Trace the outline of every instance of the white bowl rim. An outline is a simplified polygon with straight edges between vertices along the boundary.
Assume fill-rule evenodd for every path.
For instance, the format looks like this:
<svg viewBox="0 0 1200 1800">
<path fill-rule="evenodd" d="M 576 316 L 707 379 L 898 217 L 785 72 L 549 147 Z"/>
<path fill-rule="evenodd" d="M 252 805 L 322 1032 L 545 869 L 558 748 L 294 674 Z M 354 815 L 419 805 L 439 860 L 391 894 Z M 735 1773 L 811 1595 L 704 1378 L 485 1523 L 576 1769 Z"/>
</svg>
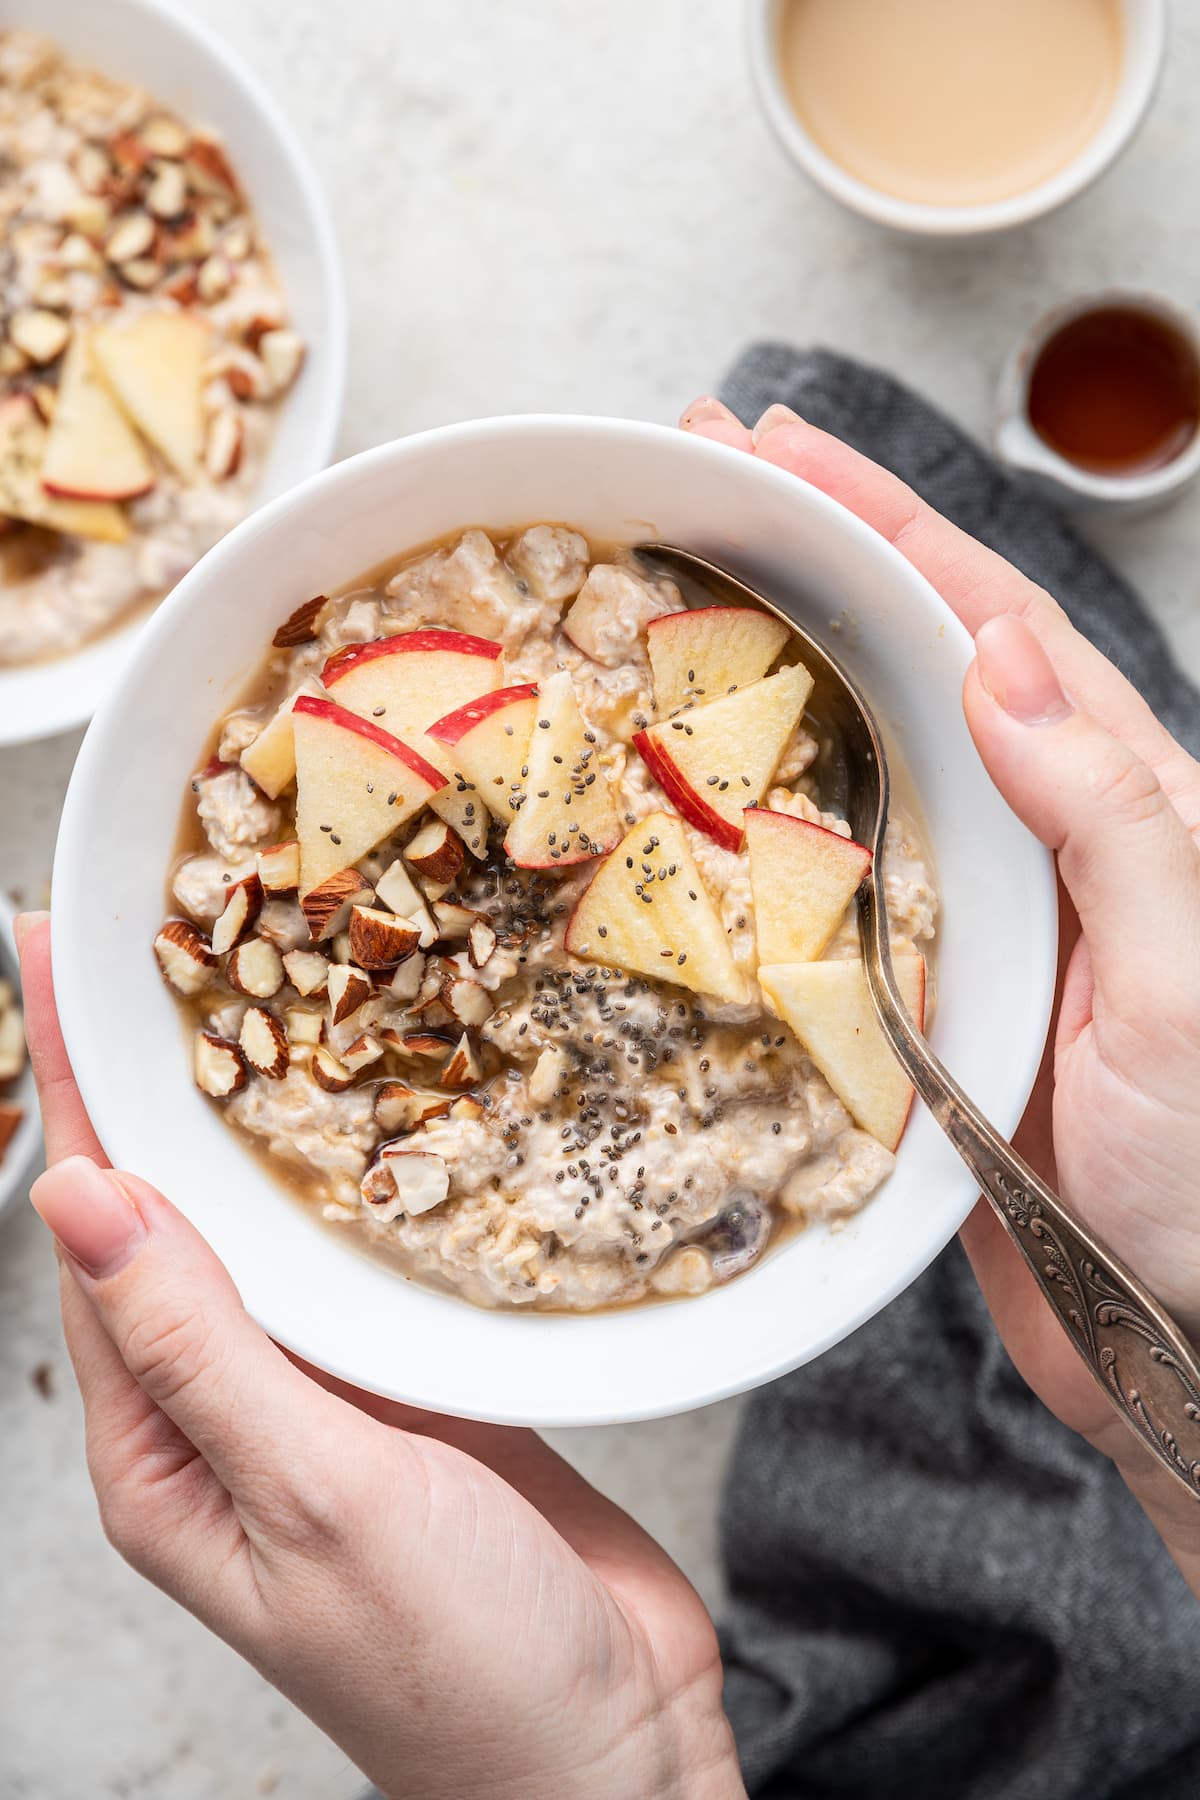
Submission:
<svg viewBox="0 0 1200 1800">
<path fill-rule="evenodd" d="M 129 737 L 125 694 L 192 600 L 193 591 L 202 592 L 254 537 L 270 534 L 278 520 L 306 507 L 313 492 L 352 488 L 363 473 L 396 457 L 463 442 L 510 441 L 514 430 L 531 437 L 572 431 L 689 445 L 687 455 L 746 465 L 743 452 L 657 424 L 584 414 L 505 415 L 448 425 L 376 446 L 319 472 L 242 521 L 187 574 L 150 620 L 121 679 L 98 710 L 80 749 L 63 809 L 55 855 L 52 914 L 52 953 L 59 982 L 58 1009 L 69 1058 L 99 1139 L 115 1166 L 137 1169 L 136 1112 L 127 1103 L 110 1106 L 100 1072 L 105 1062 L 101 1033 L 93 1033 L 75 998 L 81 989 L 74 977 L 84 953 L 83 933 L 73 928 L 76 897 L 87 890 L 86 824 L 92 809 L 90 792 Z M 430 1394 L 428 1377 L 415 1388 L 373 1369 L 369 1376 L 323 1353 L 320 1366 L 335 1378 L 423 1410 L 534 1428 L 587 1426 L 673 1416 L 761 1385 L 818 1356 L 861 1326 L 913 1282 L 943 1249 L 977 1203 L 977 1189 L 967 1176 L 951 1230 L 930 1240 L 896 1267 L 895 1277 L 800 1351 L 741 1368 L 731 1378 L 654 1403 L 574 1405 L 566 1410 L 521 1397 L 519 1404 L 481 1406 Z M 1042 1000 L 1036 1011 L 1037 1026 L 1020 1056 L 1008 1045 L 1005 1064 L 1013 1096 L 1012 1107 L 994 1109 L 993 1124 L 1010 1135 L 1022 1115 L 1039 1069 L 1053 1006 L 1057 955 L 1057 891 L 1053 858 L 1030 839 L 1029 894 L 1034 927 L 1030 945 L 1030 990 Z M 878 533 L 823 492 L 771 465 L 755 463 L 762 479 L 803 500 L 839 530 L 871 541 L 878 554 L 904 565 L 910 587 L 923 590 L 938 612 L 940 634 L 969 645 L 969 635 L 929 583 Z M 246 1304 L 272 1339 L 311 1361 L 311 1349 L 256 1308 L 252 1293 Z"/>
<path fill-rule="evenodd" d="M 310 460 L 314 474 L 327 466 L 334 451 L 344 409 L 348 370 L 348 309 L 344 274 L 333 217 L 312 163 L 289 119 L 253 70 L 211 27 L 181 11 L 169 0 L 121 0 L 126 7 L 150 17 L 189 42 L 198 54 L 217 66 L 228 85 L 239 92 L 248 110 L 257 113 L 270 129 L 295 177 L 321 272 L 323 306 L 328 318 L 327 335 L 321 344 L 322 410 L 318 425 L 309 433 Z M 84 725 L 95 712 L 81 684 L 78 693 L 56 709 L 51 700 L 37 726 L 7 730 L 4 712 L 0 709 L 0 748 L 41 741 Z M 146 621 L 137 613 L 129 622 L 118 622 L 109 631 L 62 656 L 31 665 L 16 665 L 5 673 L 18 677 L 23 667 L 54 670 L 68 667 L 102 644 L 120 645 L 126 663 Z"/>
<path fill-rule="evenodd" d="M 22 1189 L 43 1149 L 42 1129 L 31 1069 L 27 1065 L 11 1095 L 26 1109 L 26 1114 L 9 1145 L 0 1169 L 0 1216 Z M 19 909 L 0 891 L 0 976 L 11 980 L 20 995 L 19 961 L 13 930 L 13 921 Z"/>
<path fill-rule="evenodd" d="M 826 153 L 801 123 L 784 90 L 775 49 L 776 20 L 782 0 L 752 0 L 748 15 L 750 63 L 760 103 L 782 147 L 812 180 L 845 206 L 887 227 L 917 235 L 952 238 L 993 233 L 1024 224 L 1057 209 L 1096 181 L 1123 152 L 1140 127 L 1157 90 L 1165 58 L 1169 0 L 1133 0 L 1140 33 L 1127 49 L 1121 82 L 1108 115 L 1094 135 L 1061 171 L 1019 194 L 979 205 L 938 206 L 889 195 L 850 173 Z M 1130 0 L 1122 0 L 1126 29 L 1131 15 Z"/>
</svg>

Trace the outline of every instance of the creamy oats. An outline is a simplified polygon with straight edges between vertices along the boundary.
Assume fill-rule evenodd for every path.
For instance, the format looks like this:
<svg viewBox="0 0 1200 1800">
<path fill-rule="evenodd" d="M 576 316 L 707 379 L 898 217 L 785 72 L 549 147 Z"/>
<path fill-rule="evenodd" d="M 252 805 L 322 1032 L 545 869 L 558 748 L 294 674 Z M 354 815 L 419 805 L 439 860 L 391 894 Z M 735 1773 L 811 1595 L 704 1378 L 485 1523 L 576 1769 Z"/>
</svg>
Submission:
<svg viewBox="0 0 1200 1800">
<path fill-rule="evenodd" d="M 237 176 L 216 139 L 166 111 L 148 94 L 72 64 L 46 39 L 17 30 L 0 33 L 0 553 L 0 667 L 71 652 L 140 604 L 162 596 L 250 507 L 275 427 L 279 400 L 299 371 L 304 351 Z"/>
<path fill-rule="evenodd" d="M 911 1095 L 873 1024 L 855 1025 L 864 998 L 850 898 L 870 860 L 819 793 L 817 741 L 804 722 L 810 682 L 785 628 L 746 609 L 687 608 L 671 581 L 651 578 L 627 550 L 600 554 L 569 527 L 547 523 L 506 535 L 474 529 L 292 615 L 246 701 L 220 721 L 213 755 L 195 779 L 157 957 L 191 1020 L 195 1077 L 228 1119 L 327 1221 L 385 1252 L 403 1273 L 484 1306 L 586 1309 L 703 1291 L 749 1267 L 789 1223 L 839 1220 L 859 1209 L 890 1172 Z M 937 900 L 915 827 L 899 812 L 890 826 L 886 891 L 899 969 L 919 1013 Z"/>
</svg>

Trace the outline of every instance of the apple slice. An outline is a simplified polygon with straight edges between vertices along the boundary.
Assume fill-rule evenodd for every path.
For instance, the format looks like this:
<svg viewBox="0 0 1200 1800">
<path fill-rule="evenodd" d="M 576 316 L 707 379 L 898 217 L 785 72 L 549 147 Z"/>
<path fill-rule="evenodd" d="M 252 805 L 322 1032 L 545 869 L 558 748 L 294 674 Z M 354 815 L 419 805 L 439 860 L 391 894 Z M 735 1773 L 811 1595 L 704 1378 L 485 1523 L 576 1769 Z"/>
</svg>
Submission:
<svg viewBox="0 0 1200 1800">
<path fill-rule="evenodd" d="M 791 636 L 786 625 L 769 615 L 750 608 L 711 606 L 674 613 L 652 620 L 647 629 L 647 645 L 653 678 L 656 707 L 661 716 L 672 712 L 689 701 L 718 699 L 732 688 L 743 688 L 761 679 Z"/>
<path fill-rule="evenodd" d="M 603 862 L 568 922 L 563 945 L 570 955 L 674 984 L 727 1001 L 740 1002 L 746 999 L 746 984 L 733 959 L 722 922 L 700 876 L 681 820 L 662 811 L 645 816 Z"/>
<path fill-rule="evenodd" d="M 543 682 L 534 710 L 534 724 L 525 757 L 523 783 L 525 799 L 509 825 L 504 848 L 517 866 L 554 869 L 585 861 L 608 851 L 619 840 L 620 828 L 606 770 L 595 759 L 595 738 L 579 709 L 569 671 L 559 671 Z"/>
<path fill-rule="evenodd" d="M 91 346 L 98 370 L 135 426 L 183 479 L 190 480 L 196 473 L 205 435 L 201 397 L 209 340 L 208 326 L 193 314 L 182 311 L 153 310 L 136 314 L 127 319 L 118 317 L 94 330 Z"/>
<path fill-rule="evenodd" d="M 443 785 L 443 776 L 398 738 L 329 700 L 300 695 L 293 709 L 297 775 L 297 835 L 300 845 L 302 898 L 333 874 L 353 864 L 389 836 Z"/>
<path fill-rule="evenodd" d="M 538 689 L 533 683 L 496 689 L 473 700 L 431 725 L 427 735 L 452 753 L 453 772 L 476 790 L 494 816 L 507 825 L 513 817 L 509 797 L 524 790 L 522 771 L 533 730 Z"/>
<path fill-rule="evenodd" d="M 813 961 L 820 956 L 840 924 L 854 894 L 870 868 L 873 856 L 867 848 L 820 826 L 786 814 L 755 808 L 745 812 L 745 825 L 759 962 L 770 964 Z"/>
<path fill-rule="evenodd" d="M 321 674 L 325 686 L 342 705 L 383 725 L 450 778 L 456 773 L 447 749 L 425 737 L 429 726 L 473 699 L 500 686 L 503 678 L 502 645 L 495 641 L 455 631 L 424 628 L 368 643 L 349 645 L 330 658 Z M 451 779 L 430 802 L 436 812 L 455 829 L 473 854 L 481 858 L 486 851 L 487 817 L 471 790 Z"/>
<path fill-rule="evenodd" d="M 61 498 L 119 501 L 137 498 L 154 488 L 156 477 L 143 445 L 94 369 L 89 334 L 77 332 L 65 359 L 41 469 L 41 481 L 47 492 Z"/>
<path fill-rule="evenodd" d="M 275 799 L 294 778 L 296 773 L 293 708 L 302 694 L 315 698 L 327 697 L 324 689 L 314 678 L 308 677 L 281 705 L 259 734 L 240 756 L 241 766 L 260 789 L 271 799 Z"/>
<path fill-rule="evenodd" d="M 826 1080 L 860 1127 L 892 1151 L 900 1143 L 914 1091 L 880 1030 L 861 961 L 854 959 L 759 967 L 758 980 L 781 1019 L 793 1030 Z M 918 1028 L 923 1028 L 926 975 L 924 959 L 916 953 L 894 957 L 894 967 L 904 1003 Z"/>
<path fill-rule="evenodd" d="M 0 514 L 55 531 L 104 542 L 123 543 L 131 533 L 128 519 L 118 506 L 109 502 L 55 498 L 44 490 L 40 477 L 47 439 L 47 429 L 28 394 L 13 394 L 0 402 Z"/>
<path fill-rule="evenodd" d="M 743 811 L 761 800 L 812 691 L 812 676 L 797 663 L 720 699 L 704 703 L 671 720 L 663 721 L 637 734 L 632 741 L 660 785 L 684 818 L 730 850 L 739 849 L 744 831 Z"/>
</svg>

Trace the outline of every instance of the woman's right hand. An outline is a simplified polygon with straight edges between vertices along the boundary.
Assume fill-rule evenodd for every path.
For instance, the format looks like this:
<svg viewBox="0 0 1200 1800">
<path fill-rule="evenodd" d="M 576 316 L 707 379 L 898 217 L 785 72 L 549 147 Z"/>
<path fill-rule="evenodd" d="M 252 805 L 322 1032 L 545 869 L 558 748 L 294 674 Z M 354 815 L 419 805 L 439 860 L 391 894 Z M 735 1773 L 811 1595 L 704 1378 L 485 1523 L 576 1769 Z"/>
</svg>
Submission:
<svg viewBox="0 0 1200 1800">
<path fill-rule="evenodd" d="M 34 1204 L 59 1243 L 64 1329 L 84 1400 L 89 1465 L 107 1532 L 120 1554 L 240 1652 L 319 1724 L 392 1800 L 731 1800 L 744 1794 L 724 1713 L 715 1631 L 697 1595 L 661 1549 L 530 1432 L 471 1425 L 383 1403 L 296 1366 L 248 1316 L 227 1273 L 189 1222 L 143 1181 L 108 1169 L 76 1091 L 54 1012 L 47 919 L 21 921 L 26 1021 L 51 1166 L 34 1187 Z"/>
</svg>

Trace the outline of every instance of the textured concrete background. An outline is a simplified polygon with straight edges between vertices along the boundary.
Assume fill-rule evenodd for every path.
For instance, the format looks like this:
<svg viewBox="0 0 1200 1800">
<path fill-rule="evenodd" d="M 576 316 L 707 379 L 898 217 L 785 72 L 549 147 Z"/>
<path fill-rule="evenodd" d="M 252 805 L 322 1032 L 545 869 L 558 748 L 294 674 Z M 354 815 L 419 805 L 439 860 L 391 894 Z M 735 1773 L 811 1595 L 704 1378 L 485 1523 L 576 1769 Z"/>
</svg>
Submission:
<svg viewBox="0 0 1200 1800">
<path fill-rule="evenodd" d="M 348 271 L 354 342 L 343 452 L 435 423 L 510 410 L 581 410 L 671 421 L 753 335 L 822 342 L 887 364 L 980 434 L 986 432 L 997 375 L 1010 343 L 1039 309 L 1076 290 L 1129 280 L 1200 299 L 1200 234 L 1195 203 L 1200 17 L 1179 9 L 1165 88 L 1137 145 L 1101 185 L 1057 217 L 988 244 L 926 245 L 882 236 L 812 191 L 779 154 L 753 104 L 743 52 L 742 8 L 725 0 L 524 0 L 518 8 L 483 0 L 192 0 L 191 9 L 227 36 L 279 98 L 306 140 L 333 204 Z M 4 1800 L 235 1800 L 274 1793 L 292 1800 L 344 1800 L 361 1786 L 342 1756 L 238 1659 L 120 1565 L 101 1539 L 83 1464 L 78 1411 L 59 1334 L 52 1256 L 23 1210 L 0 1224 L 0 1797 Z M 557 1444 L 663 1539 L 714 1601 L 713 1496 L 737 1409 L 731 1404 L 680 1421 L 556 1437 Z M 1193 671 L 1200 675 L 1200 511 L 1193 497 L 1161 516 L 1096 531 L 1106 549 L 1140 586 Z M 0 884 L 32 904 L 45 898 L 57 812 L 77 745 L 75 737 L 0 755 Z"/>
</svg>

